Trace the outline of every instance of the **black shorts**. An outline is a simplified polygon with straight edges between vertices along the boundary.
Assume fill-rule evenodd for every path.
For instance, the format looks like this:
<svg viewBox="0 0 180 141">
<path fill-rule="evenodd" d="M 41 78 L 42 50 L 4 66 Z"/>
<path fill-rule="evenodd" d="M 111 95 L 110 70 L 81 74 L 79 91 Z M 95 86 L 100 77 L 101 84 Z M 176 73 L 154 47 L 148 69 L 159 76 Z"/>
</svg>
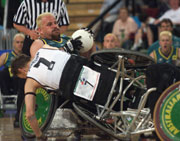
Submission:
<svg viewBox="0 0 180 141">
<path fill-rule="evenodd" d="M 79 101 L 84 98 L 80 98 L 80 97 L 74 95 L 73 92 L 77 81 L 82 68 L 84 66 L 90 67 L 92 69 L 98 72 L 100 72 L 101 75 L 100 76 L 99 83 L 92 102 L 97 104 L 104 105 L 106 102 L 114 81 L 115 77 L 115 73 L 109 70 L 105 67 L 101 66 L 93 65 L 85 59 L 80 58 L 82 57 L 76 56 L 72 56 L 69 60 L 65 67 L 63 71 L 61 80 L 60 81 L 60 90 L 62 93 L 63 97 L 64 97 L 73 101 Z"/>
</svg>

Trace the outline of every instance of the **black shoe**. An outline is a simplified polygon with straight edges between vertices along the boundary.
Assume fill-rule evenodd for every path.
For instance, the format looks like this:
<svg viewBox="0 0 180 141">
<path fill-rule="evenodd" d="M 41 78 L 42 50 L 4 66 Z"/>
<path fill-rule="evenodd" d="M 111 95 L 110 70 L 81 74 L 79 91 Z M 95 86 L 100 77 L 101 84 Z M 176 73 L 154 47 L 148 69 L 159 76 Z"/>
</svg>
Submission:
<svg viewBox="0 0 180 141">
<path fill-rule="evenodd" d="M 14 124 L 14 128 L 19 128 L 19 121 L 16 121 L 15 119 Z"/>
</svg>

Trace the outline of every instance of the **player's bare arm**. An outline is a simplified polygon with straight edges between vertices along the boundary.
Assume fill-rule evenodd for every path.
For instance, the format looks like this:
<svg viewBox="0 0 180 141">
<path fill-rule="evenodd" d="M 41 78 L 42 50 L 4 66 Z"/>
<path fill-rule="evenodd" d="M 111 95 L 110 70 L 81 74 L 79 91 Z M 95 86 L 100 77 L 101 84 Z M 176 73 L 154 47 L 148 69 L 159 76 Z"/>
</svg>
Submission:
<svg viewBox="0 0 180 141">
<path fill-rule="evenodd" d="M 43 41 L 38 39 L 39 40 L 35 40 L 32 44 L 30 48 L 30 54 L 33 59 L 35 55 L 38 50 L 43 47 L 44 44 Z"/>
<path fill-rule="evenodd" d="M 36 81 L 30 78 L 27 78 L 25 85 L 25 97 L 26 111 L 26 115 L 27 119 L 31 126 L 36 136 L 36 137 L 40 137 L 42 134 L 42 133 L 38 125 L 38 122 L 35 115 L 36 98 L 36 94 L 35 93 L 37 88 L 41 87 L 41 85 Z"/>
</svg>

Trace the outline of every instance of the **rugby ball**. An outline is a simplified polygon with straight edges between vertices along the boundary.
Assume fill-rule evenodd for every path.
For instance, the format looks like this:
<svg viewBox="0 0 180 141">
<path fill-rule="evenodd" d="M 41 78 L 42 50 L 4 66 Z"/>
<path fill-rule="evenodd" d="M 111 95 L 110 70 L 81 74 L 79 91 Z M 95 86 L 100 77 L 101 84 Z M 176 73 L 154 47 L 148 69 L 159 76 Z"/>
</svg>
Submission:
<svg viewBox="0 0 180 141">
<path fill-rule="evenodd" d="M 79 52 L 82 53 L 84 53 L 88 51 L 93 47 L 94 41 L 93 35 L 89 32 L 84 29 L 80 29 L 76 31 L 72 34 L 72 39 L 75 39 L 79 37 L 80 36 L 82 37 L 79 39 L 82 43 L 82 47 L 84 48 L 81 48 Z"/>
</svg>

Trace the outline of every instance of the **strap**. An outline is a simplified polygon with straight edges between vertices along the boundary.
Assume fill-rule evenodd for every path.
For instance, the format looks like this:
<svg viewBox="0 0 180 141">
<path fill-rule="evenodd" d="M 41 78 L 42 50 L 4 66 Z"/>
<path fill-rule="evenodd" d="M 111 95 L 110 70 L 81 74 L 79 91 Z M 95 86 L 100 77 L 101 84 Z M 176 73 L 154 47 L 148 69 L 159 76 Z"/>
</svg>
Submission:
<svg viewBox="0 0 180 141">
<path fill-rule="evenodd" d="M 37 95 L 33 92 L 27 92 L 26 91 L 25 96 L 28 95 L 32 95 L 36 96 Z"/>
</svg>

